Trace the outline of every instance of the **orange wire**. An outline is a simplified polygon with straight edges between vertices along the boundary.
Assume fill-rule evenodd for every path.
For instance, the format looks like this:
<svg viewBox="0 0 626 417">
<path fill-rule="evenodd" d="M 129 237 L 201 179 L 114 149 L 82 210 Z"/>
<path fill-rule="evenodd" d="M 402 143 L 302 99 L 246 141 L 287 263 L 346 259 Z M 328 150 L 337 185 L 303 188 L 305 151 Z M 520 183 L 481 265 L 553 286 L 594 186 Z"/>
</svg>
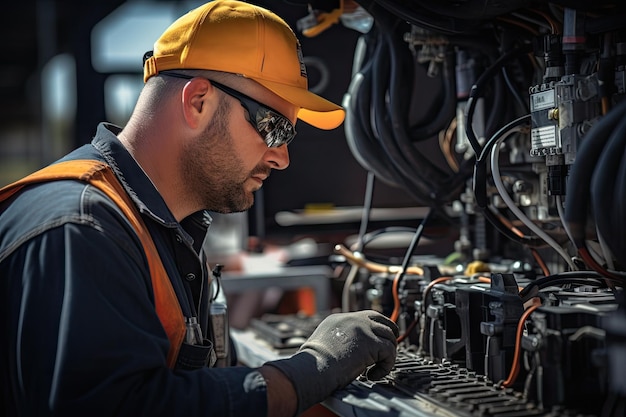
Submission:
<svg viewBox="0 0 626 417">
<path fill-rule="evenodd" d="M 392 285 L 392 294 L 394 302 L 394 308 L 390 317 L 391 320 L 397 323 L 400 314 L 401 306 L 400 300 L 398 292 L 398 288 L 401 275 L 402 275 L 402 271 L 398 271 L 394 277 Z"/>
<path fill-rule="evenodd" d="M 619 278 L 617 275 L 611 273 L 595 261 L 593 257 L 585 247 L 582 247 L 577 250 L 587 265 L 589 265 L 591 268 L 605 277 L 612 278 L 614 279 Z M 612 289 L 615 289 L 615 284 L 608 279 L 605 279 L 607 286 Z"/>
<path fill-rule="evenodd" d="M 545 262 L 541 256 L 535 248 L 530 248 L 531 253 L 533 257 L 542 271 L 545 277 L 551 275 L 549 269 L 545 263 Z"/>
<path fill-rule="evenodd" d="M 396 322 L 399 317 L 400 311 L 400 303 L 399 296 L 397 290 L 397 284 L 399 281 L 400 272 L 394 277 L 394 281 L 392 286 L 392 290 L 394 301 L 394 309 L 390 318 L 392 321 Z M 447 281 L 453 278 L 450 276 L 446 276 L 437 278 L 429 283 L 425 288 L 423 292 L 422 302 L 424 306 L 425 299 L 432 287 L 438 283 Z M 397 343 L 402 342 L 409 334 L 413 330 L 417 323 L 417 319 L 414 319 L 411 323 L 407 328 L 405 332 L 397 338 Z"/>
<path fill-rule="evenodd" d="M 507 383 L 512 384 L 516 378 L 519 372 L 519 358 L 521 346 L 521 340 L 523 329 L 523 325 L 530 314 L 536 309 L 541 306 L 541 301 L 538 297 L 532 298 L 532 305 L 526 309 L 520 319 L 517 330 L 516 335 L 516 348 L 513 361 L 513 366 L 510 373 L 508 379 L 502 384 L 506 387 L 508 386 Z M 487 277 L 478 277 L 479 281 L 489 283 L 491 280 Z M 524 287 L 518 287 L 518 290 L 521 291 Z"/>
<path fill-rule="evenodd" d="M 551 28 L 551 33 L 554 34 L 559 34 L 560 32 L 560 25 L 548 14 L 543 11 L 535 9 L 529 9 L 530 11 L 540 15 L 548 22 Z"/>
<path fill-rule="evenodd" d="M 524 29 L 530 33 L 535 36 L 539 36 L 539 32 L 534 28 L 529 25 L 526 24 L 513 19 L 511 19 L 504 17 L 499 17 L 496 19 L 519 27 Z"/>
<path fill-rule="evenodd" d="M 459 172 L 459 165 L 457 161 L 452 152 L 452 137 L 457 127 L 457 121 L 455 117 L 450 123 L 447 129 L 440 131 L 438 136 L 439 138 L 439 144 L 443 154 L 450 168 L 455 172 Z"/>
<path fill-rule="evenodd" d="M 450 276 L 444 276 L 435 279 L 428 284 L 425 288 L 423 292 L 422 299 L 422 305 L 425 306 L 425 304 L 426 298 L 431 290 L 434 286 L 435 285 L 439 283 L 448 281 L 449 280 L 453 278 Z"/>
<path fill-rule="evenodd" d="M 608 97 L 602 97 L 601 100 L 601 104 L 602 114 L 605 115 L 607 114 L 611 107 L 610 100 Z"/>
<path fill-rule="evenodd" d="M 549 269 L 545 263 L 543 259 L 535 248 L 529 248 L 532 255 L 535 260 L 545 276 L 551 275 Z M 499 214 L 495 214 L 500 218 L 500 221 L 506 226 L 514 233 L 520 237 L 524 237 L 523 232 L 517 228 L 505 217 Z"/>
<path fill-rule="evenodd" d="M 516 334 L 516 338 L 515 349 L 512 366 L 508 378 L 501 385 L 505 387 L 510 387 L 515 381 L 519 372 L 520 368 L 521 344 L 522 336 L 525 323 L 528 318 L 532 312 L 536 310 L 541 304 L 535 304 L 524 311 L 519 321 Z"/>
<path fill-rule="evenodd" d="M 405 338 L 409 336 L 410 332 L 415 328 L 417 324 L 417 320 L 415 318 L 407 328 L 405 332 L 397 338 L 397 342 L 398 344 L 404 341 Z"/>
<path fill-rule="evenodd" d="M 478 279 L 479 282 L 487 283 L 491 283 L 491 278 L 489 277 L 483 276 L 479 276 Z"/>
<path fill-rule="evenodd" d="M 523 232 L 513 225 L 513 223 L 506 217 L 499 213 L 495 212 L 494 213 L 502 223 L 514 233 L 518 236 L 523 238 L 525 236 Z"/>
<path fill-rule="evenodd" d="M 364 268 L 371 272 L 378 273 L 396 273 L 402 271 L 402 265 L 386 265 L 370 261 L 363 257 L 358 256 L 353 252 L 341 244 L 337 244 L 334 248 L 335 252 L 346 257 L 347 261 L 350 263 Z M 416 266 L 410 266 L 406 269 L 405 274 L 410 275 L 423 275 L 423 268 Z"/>
</svg>

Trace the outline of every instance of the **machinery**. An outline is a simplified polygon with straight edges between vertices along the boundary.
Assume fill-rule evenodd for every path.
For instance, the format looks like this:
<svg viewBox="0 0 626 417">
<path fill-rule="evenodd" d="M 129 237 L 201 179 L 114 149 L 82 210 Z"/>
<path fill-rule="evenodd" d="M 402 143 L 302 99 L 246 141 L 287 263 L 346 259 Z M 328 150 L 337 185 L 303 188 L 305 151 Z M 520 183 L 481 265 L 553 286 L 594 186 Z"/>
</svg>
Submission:
<svg viewBox="0 0 626 417">
<path fill-rule="evenodd" d="M 513 416 L 560 415 L 623 416 L 626 411 L 626 312 L 622 297 L 626 274 L 626 159 L 626 4 L 619 1 L 595 1 L 361 0 L 308 2 L 310 14 L 302 18 L 299 29 L 307 35 L 339 21 L 362 32 L 355 52 L 352 80 L 342 103 L 347 110 L 345 133 L 351 152 L 373 181 L 383 182 L 411 195 L 416 205 L 430 209 L 417 228 L 399 227 L 370 231 L 365 215 L 358 241 L 349 247 L 337 244 L 335 261 L 343 268 L 342 310 L 375 308 L 392 317 L 401 327 L 397 365 L 385 381 L 366 381 L 368 387 L 386 386 L 415 398 L 429 398 L 442 415 Z M 435 219 L 457 234 L 450 254 L 442 258 L 415 255 L 420 240 Z M 383 256 L 370 249 L 371 241 L 398 231 L 411 233 L 412 239 L 399 256 Z"/>
</svg>

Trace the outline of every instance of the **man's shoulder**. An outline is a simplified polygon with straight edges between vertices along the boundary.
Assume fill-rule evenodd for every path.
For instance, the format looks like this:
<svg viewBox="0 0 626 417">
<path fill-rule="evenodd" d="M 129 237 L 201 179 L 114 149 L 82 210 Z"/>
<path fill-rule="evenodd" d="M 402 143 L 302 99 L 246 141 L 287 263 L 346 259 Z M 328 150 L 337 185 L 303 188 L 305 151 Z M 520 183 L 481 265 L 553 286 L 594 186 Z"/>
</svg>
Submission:
<svg viewBox="0 0 626 417">
<path fill-rule="evenodd" d="M 116 204 L 94 186 L 79 180 L 55 180 L 27 186 L 16 195 L 5 203 L 0 204 L 0 237 L 4 245 L 8 241 L 13 241 L 29 235 L 33 236 L 68 223 L 72 223 L 101 228 L 107 223 L 119 223 L 119 221 L 111 222 L 112 217 L 118 218 L 123 215 Z"/>
</svg>

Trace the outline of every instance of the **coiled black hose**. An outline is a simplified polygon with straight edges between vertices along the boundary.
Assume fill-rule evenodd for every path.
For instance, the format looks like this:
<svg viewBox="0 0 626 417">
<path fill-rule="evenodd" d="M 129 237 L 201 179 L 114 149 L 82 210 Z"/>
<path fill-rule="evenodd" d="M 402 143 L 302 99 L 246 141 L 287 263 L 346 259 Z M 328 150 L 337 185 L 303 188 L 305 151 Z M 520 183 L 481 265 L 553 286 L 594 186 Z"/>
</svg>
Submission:
<svg viewBox="0 0 626 417">
<path fill-rule="evenodd" d="M 570 171 L 570 177 L 568 182 L 564 216 L 569 228 L 573 241 L 577 248 L 584 248 L 585 244 L 587 221 L 590 205 L 591 194 L 590 189 L 593 176 L 604 148 L 613 133 L 626 116 L 626 100 L 616 106 L 597 122 L 593 126 L 587 133 L 578 150 L 575 161 Z M 600 216 L 613 209 L 609 207 L 601 207 L 602 211 L 595 216 Z M 620 232 L 622 236 L 626 235 L 623 230 L 612 230 L 607 235 Z M 621 254 L 615 252 L 616 256 Z M 621 253 L 623 259 L 624 253 Z"/>
</svg>

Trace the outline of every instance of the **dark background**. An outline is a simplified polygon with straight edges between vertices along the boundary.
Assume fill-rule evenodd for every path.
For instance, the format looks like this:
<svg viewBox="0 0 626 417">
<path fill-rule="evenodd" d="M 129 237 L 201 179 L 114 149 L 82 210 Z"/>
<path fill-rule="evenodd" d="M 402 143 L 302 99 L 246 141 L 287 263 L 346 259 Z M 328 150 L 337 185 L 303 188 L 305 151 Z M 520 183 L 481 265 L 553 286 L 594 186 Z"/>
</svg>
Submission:
<svg viewBox="0 0 626 417">
<path fill-rule="evenodd" d="M 104 81 L 109 74 L 100 74 L 92 67 L 90 37 L 93 26 L 124 2 L 118 0 L 77 2 L 73 1 L 31 0 L 5 3 L 0 18 L 0 28 L 4 42 L 0 56 L 0 159 L 17 165 L 22 159 L 30 171 L 51 162 L 40 157 L 36 138 L 24 146 L 7 145 L 21 129 L 36 130 L 41 123 L 42 107 L 39 76 L 42 68 L 53 57 L 62 53 L 70 53 L 76 59 L 77 108 L 74 122 L 66 141 L 68 149 L 89 142 L 98 123 L 107 119 L 104 106 Z M 335 206 L 359 206 L 363 201 L 367 174 L 353 157 L 346 143 L 343 127 L 328 131 L 318 130 L 300 121 L 297 126 L 298 136 L 290 147 L 291 165 L 287 170 L 273 173 L 266 183 L 258 200 L 263 202 L 251 211 L 252 233 L 291 234 L 299 230 L 280 228 L 274 221 L 274 214 L 279 211 L 302 209 L 312 204 L 331 204 Z M 350 82 L 354 47 L 361 34 L 338 23 L 314 38 L 306 38 L 296 31 L 296 21 L 307 14 L 306 6 L 275 0 L 253 2 L 271 9 L 284 18 L 299 35 L 305 58 L 313 58 L 329 71 L 328 85 L 317 93 L 339 104 Z M 377 183 L 374 196 L 374 205 L 383 207 L 412 206 L 412 200 L 401 190 Z M 316 66 L 308 65 L 310 87 L 315 88 L 320 83 L 321 73 Z M 137 74 L 141 74 L 141 57 L 138 57 Z M 265 222 L 260 231 L 257 223 L 262 217 Z M 358 224 L 341 225 L 355 230 Z M 22 176 L 23 172 L 16 170 L 14 177 Z M 2 181 L 8 183 L 11 177 Z"/>
</svg>

